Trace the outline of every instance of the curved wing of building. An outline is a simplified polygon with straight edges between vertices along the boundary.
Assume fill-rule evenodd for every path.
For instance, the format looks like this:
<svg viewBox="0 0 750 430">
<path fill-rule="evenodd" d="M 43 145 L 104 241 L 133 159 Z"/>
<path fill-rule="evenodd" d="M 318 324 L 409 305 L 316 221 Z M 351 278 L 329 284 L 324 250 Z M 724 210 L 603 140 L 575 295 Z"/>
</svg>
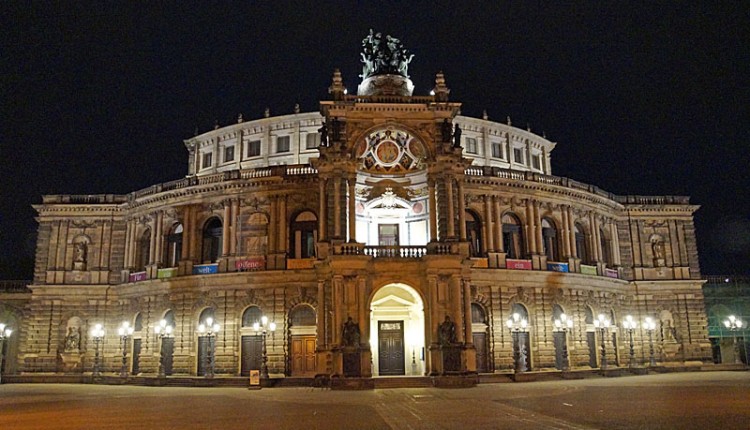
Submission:
<svg viewBox="0 0 750 430">
<path fill-rule="evenodd" d="M 710 360 L 693 219 L 697 207 L 681 196 L 618 196 L 591 185 L 552 175 L 550 158 L 556 143 L 514 126 L 460 115 L 460 103 L 450 100 L 445 78 L 439 73 L 431 95 L 414 96 L 406 71 L 407 54 L 387 67 L 377 65 L 378 55 L 371 53 L 357 95 L 348 94 L 338 71 L 334 73 L 329 100 L 320 101 L 320 111 L 242 121 L 186 139 L 187 176 L 125 195 L 49 195 L 37 206 L 39 227 L 34 279 L 24 314 L 17 317 L 21 332 L 13 358 L 17 372 L 119 372 L 117 327 L 125 320 L 134 331 L 124 339 L 127 352 L 125 373 L 139 375 L 249 375 L 254 369 L 269 377 L 303 376 L 467 375 L 490 372 L 649 365 L 658 362 Z M 97 322 L 105 329 L 102 363 L 96 364 L 100 346 L 89 333 Z M 622 322 L 630 315 L 637 328 Z"/>
</svg>

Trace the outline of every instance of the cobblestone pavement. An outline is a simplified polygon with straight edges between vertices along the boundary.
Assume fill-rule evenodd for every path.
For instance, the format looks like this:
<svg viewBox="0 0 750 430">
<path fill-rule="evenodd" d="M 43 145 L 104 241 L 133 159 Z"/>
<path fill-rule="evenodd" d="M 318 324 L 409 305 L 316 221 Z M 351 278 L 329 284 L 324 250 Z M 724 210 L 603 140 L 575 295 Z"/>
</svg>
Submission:
<svg viewBox="0 0 750 430">
<path fill-rule="evenodd" d="M 282 388 L 251 391 L 238 388 L 197 388 L 43 384 L 7 384 L 0 386 L 0 429 L 186 429 L 449 429 L 583 429 L 598 428 L 617 429 L 648 428 L 671 429 L 750 429 L 750 372 L 705 372 L 527 383 L 486 384 L 470 389 L 409 388 L 351 392 L 306 388 Z"/>
</svg>

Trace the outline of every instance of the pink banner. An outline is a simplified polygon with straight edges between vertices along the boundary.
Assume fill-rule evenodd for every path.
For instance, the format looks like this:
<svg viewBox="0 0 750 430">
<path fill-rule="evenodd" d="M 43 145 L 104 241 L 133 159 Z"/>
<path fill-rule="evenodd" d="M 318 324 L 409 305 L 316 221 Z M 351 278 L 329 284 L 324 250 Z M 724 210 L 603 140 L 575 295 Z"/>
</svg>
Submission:
<svg viewBox="0 0 750 430">
<path fill-rule="evenodd" d="M 606 268 L 605 271 L 606 276 L 612 278 L 618 278 L 618 271 L 614 269 L 610 269 Z"/>
<path fill-rule="evenodd" d="M 532 270 L 532 264 L 531 260 L 524 260 L 506 259 L 506 265 L 507 269 L 524 270 Z"/>
<path fill-rule="evenodd" d="M 137 282 L 142 281 L 148 279 L 147 274 L 148 273 L 144 271 L 142 272 L 131 273 L 129 276 L 129 282 Z"/>
<path fill-rule="evenodd" d="M 265 258 L 255 258 L 251 259 L 235 260 L 235 267 L 238 271 L 265 270 Z"/>
</svg>

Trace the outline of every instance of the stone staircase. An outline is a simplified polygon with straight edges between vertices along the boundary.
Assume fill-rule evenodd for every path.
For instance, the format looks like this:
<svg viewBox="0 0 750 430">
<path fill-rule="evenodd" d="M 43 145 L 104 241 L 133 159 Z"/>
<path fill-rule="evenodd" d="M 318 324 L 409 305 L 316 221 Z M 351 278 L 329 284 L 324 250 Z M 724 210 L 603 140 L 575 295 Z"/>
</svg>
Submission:
<svg viewBox="0 0 750 430">
<path fill-rule="evenodd" d="M 375 389 L 409 388 L 414 388 L 433 387 L 433 383 L 432 378 L 428 377 L 377 377 L 373 379 Z"/>
</svg>

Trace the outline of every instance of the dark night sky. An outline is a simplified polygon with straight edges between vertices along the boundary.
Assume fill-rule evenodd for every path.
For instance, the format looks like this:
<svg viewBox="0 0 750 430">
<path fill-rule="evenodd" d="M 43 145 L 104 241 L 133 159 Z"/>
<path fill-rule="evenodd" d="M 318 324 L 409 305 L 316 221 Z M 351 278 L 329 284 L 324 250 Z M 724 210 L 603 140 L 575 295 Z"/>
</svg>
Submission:
<svg viewBox="0 0 750 430">
<path fill-rule="evenodd" d="M 702 207 L 696 217 L 703 274 L 750 274 L 750 200 L 748 190 L 750 111 L 750 8 L 743 2 L 473 2 L 467 5 L 456 2 L 291 2 L 278 0 L 271 2 L 1 2 L 0 7 L 0 254 L 0 279 L 31 279 L 36 225 L 31 204 L 40 203 L 42 194 L 126 193 L 185 176 L 188 165 L 182 139 L 211 128 L 215 120 L 228 125 L 242 112 L 246 120 L 258 118 L 268 105 L 273 115 L 291 113 L 294 103 L 311 112 L 326 95 L 333 68 L 340 67 L 349 90 L 357 90 L 360 43 L 370 28 L 398 37 L 415 56 L 409 70 L 416 87 L 414 95 L 425 95 L 432 89 L 435 72 L 444 70 L 453 101 L 462 101 L 464 114 L 478 117 L 485 108 L 491 119 L 504 121 L 509 114 L 515 126 L 527 126 L 559 144 L 552 154 L 553 173 L 590 183 L 617 194 L 688 195 Z"/>
</svg>

